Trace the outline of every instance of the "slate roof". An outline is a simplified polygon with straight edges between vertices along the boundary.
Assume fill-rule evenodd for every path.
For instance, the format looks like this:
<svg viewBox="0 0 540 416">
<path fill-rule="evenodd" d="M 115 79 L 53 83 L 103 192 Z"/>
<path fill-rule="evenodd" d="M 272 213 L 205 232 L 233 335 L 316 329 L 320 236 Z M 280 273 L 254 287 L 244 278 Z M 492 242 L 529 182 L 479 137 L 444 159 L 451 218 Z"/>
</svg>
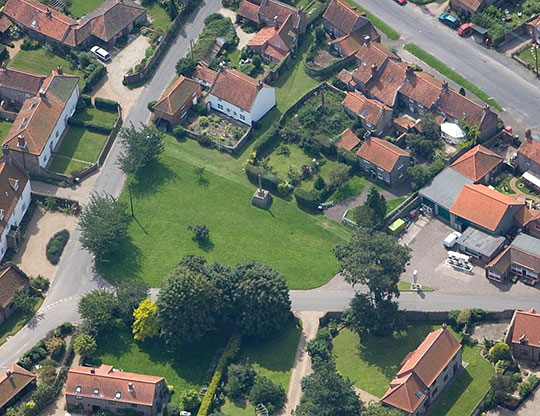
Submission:
<svg viewBox="0 0 540 416">
<path fill-rule="evenodd" d="M 480 184 L 468 184 L 463 187 L 458 197 L 452 206 L 450 212 L 455 215 L 491 231 L 495 231 L 507 212 L 510 206 L 524 206 L 525 202 L 520 202 L 513 198 Z"/>
<path fill-rule="evenodd" d="M 354 113 L 359 117 L 375 126 L 381 119 L 386 111 L 392 111 L 392 109 L 385 105 L 373 99 L 369 99 L 359 92 L 348 92 L 342 103 L 342 105 Z"/>
<path fill-rule="evenodd" d="M 196 81 L 180 76 L 175 82 L 164 94 L 157 102 L 154 107 L 154 111 L 161 112 L 170 116 L 174 116 L 188 100 L 192 99 L 193 95 L 199 90 L 200 84 Z"/>
<path fill-rule="evenodd" d="M 502 163 L 503 158 L 490 150 L 481 145 L 477 145 L 465 153 L 450 165 L 453 169 L 468 177 L 476 182 L 481 180 L 488 174 L 497 168 Z"/>
<path fill-rule="evenodd" d="M 250 111 L 259 91 L 258 82 L 257 80 L 236 70 L 230 69 L 224 69 L 219 72 L 209 93 L 244 110 Z M 269 87 L 268 85 L 264 84 L 264 87 Z"/>
<path fill-rule="evenodd" d="M 326 20 L 345 34 L 351 34 L 357 22 L 362 19 L 366 19 L 365 14 L 360 12 L 343 1 L 341 0 L 332 0 L 323 15 L 323 19 Z"/>
<path fill-rule="evenodd" d="M 67 103 L 67 101 L 73 92 L 77 87 L 79 78 L 68 75 L 59 75 L 54 71 L 44 82 L 41 89 L 45 94 L 45 98 L 38 95 L 25 101 L 12 126 L 4 139 L 3 146 L 8 145 L 10 149 L 26 152 L 31 154 L 40 155 L 45 147 L 52 132 Z M 18 137 L 22 135 L 26 143 L 26 147 L 22 148 L 18 146 Z"/>
<path fill-rule="evenodd" d="M 474 183 L 471 179 L 463 175 L 449 167 L 447 167 L 438 175 L 433 179 L 432 183 L 419 191 L 419 194 L 440 206 L 449 211 L 452 206 L 458 197 L 462 189 L 465 185 Z"/>
<path fill-rule="evenodd" d="M 28 385 L 37 378 L 32 373 L 15 363 L 14 363 L 1 373 L 0 374 L 0 409 L 19 393 Z M 8 377 L 8 370 L 12 373 Z"/>
<path fill-rule="evenodd" d="M 491 258 L 499 251 L 506 241 L 505 237 L 499 236 L 494 236 L 486 233 L 470 225 L 457 240 L 457 244 L 464 246 L 486 257 Z"/>
<path fill-rule="evenodd" d="M 540 347 L 540 315 L 533 309 L 527 310 L 529 311 L 517 310 L 514 313 L 512 333 L 511 342 L 516 344 L 523 343 L 532 346 Z"/>
<path fill-rule="evenodd" d="M 96 368 L 81 366 L 76 367 L 69 370 L 65 388 L 66 395 L 78 396 L 91 398 L 96 396 L 95 391 L 97 388 L 97 396 L 103 400 L 113 400 L 118 402 L 150 406 L 153 405 L 155 395 L 157 394 L 157 384 L 165 379 L 162 377 L 158 377 L 125 372 L 115 369 L 111 366 L 107 365 L 102 365 Z M 80 387 L 80 392 L 77 394 L 77 387 Z M 132 386 L 131 392 L 129 386 L 130 382 Z"/>
<path fill-rule="evenodd" d="M 39 75 L 16 69 L 6 67 L 2 67 L 0 70 L 0 88 L 5 88 L 33 95 L 37 95 L 41 86 L 46 78 L 45 76 Z"/>
<path fill-rule="evenodd" d="M 0 212 L 3 212 L 4 218 L 0 220 L 0 234 L 3 233 L 15 209 L 23 191 L 29 180 L 29 178 L 25 172 L 15 163 L 8 157 L 2 157 L 0 160 Z M 15 181 L 17 181 L 17 190 L 12 186 Z"/>
<path fill-rule="evenodd" d="M 244 18 L 252 21 L 259 24 L 259 16 L 258 14 L 260 6 L 253 3 L 247 0 L 243 0 L 240 4 L 239 8 L 237 10 L 237 15 Z"/>
<path fill-rule="evenodd" d="M 336 144 L 337 147 L 340 147 L 345 149 L 349 151 L 351 151 L 361 143 L 360 139 L 354 133 L 351 129 L 347 128 L 342 134 L 340 139 Z"/>
<path fill-rule="evenodd" d="M 410 157 L 410 153 L 387 141 L 376 137 L 370 137 L 365 139 L 362 145 L 356 154 L 366 160 L 381 168 L 387 172 L 392 172 L 396 164 L 401 156 Z"/>
</svg>

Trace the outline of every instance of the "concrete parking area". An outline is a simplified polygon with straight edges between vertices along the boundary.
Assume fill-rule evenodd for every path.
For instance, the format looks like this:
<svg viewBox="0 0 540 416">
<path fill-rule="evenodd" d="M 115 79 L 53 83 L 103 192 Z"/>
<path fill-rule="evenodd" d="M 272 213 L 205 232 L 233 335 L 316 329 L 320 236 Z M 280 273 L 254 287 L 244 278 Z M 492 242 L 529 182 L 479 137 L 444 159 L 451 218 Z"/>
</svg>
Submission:
<svg viewBox="0 0 540 416">
<path fill-rule="evenodd" d="M 534 297 L 539 293 L 538 288 L 529 286 L 520 281 L 515 284 L 509 282 L 500 284 L 487 279 L 483 268 L 477 265 L 474 266 L 472 272 L 468 273 L 457 270 L 445 264 L 449 252 L 443 245 L 444 238 L 454 231 L 450 226 L 437 219 L 430 219 L 423 216 L 414 222 L 400 239 L 401 243 L 407 245 L 411 248 L 411 259 L 401 280 L 413 282 L 413 270 L 418 270 L 418 283 L 435 288 L 438 291 L 451 294 L 470 294 L 474 293 L 485 294 L 503 294 L 510 291 L 514 296 L 519 295 L 526 297 Z"/>
</svg>

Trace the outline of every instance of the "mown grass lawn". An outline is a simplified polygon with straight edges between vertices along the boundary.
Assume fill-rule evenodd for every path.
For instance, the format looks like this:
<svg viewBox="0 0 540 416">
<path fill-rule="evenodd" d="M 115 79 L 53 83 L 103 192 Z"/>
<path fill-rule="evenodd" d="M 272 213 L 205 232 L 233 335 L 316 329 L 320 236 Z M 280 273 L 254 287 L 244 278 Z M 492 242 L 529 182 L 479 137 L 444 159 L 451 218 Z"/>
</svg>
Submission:
<svg viewBox="0 0 540 416">
<path fill-rule="evenodd" d="M 330 201 L 332 200 L 336 203 L 338 203 L 355 196 L 361 195 L 364 190 L 366 186 L 369 182 L 365 177 L 361 176 L 355 175 L 348 181 L 343 185 L 335 191 L 329 199 Z"/>
<path fill-rule="evenodd" d="M 219 335 L 208 337 L 195 346 L 185 346 L 175 352 L 170 352 L 159 337 L 142 342 L 135 342 L 129 328 L 113 330 L 99 340 L 97 358 L 101 363 L 113 366 L 124 371 L 164 377 L 168 383 L 174 387 L 174 393 L 171 400 L 179 404 L 183 392 L 190 388 L 198 391 L 208 378 L 207 374 L 218 349 L 226 344 L 228 337 Z"/>
<path fill-rule="evenodd" d="M 82 17 L 82 16 L 91 12 L 103 3 L 103 0 L 70 0 L 69 10 L 72 15 L 78 18 Z"/>
<path fill-rule="evenodd" d="M 80 77 L 79 84 L 81 91 L 84 85 L 83 78 L 83 74 L 80 70 L 72 70 L 70 62 L 63 58 L 49 52 L 42 48 L 35 50 L 20 50 L 7 65 L 10 67 L 42 75 L 49 75 L 54 70 L 55 72 L 59 65 L 63 67 L 64 73 Z"/>
<path fill-rule="evenodd" d="M 16 310 L 4 323 L 0 325 L 0 345 L 5 343 L 8 337 L 15 335 L 19 330 L 23 328 L 30 319 L 23 316 L 20 311 Z M 41 306 L 44 300 L 43 296 L 36 299 L 34 307 L 34 312 L 37 312 Z"/>
<path fill-rule="evenodd" d="M 91 163 L 82 162 L 68 158 L 57 155 L 53 155 L 51 162 L 48 168 L 50 170 L 57 173 L 75 176 L 82 171 L 87 168 L 91 166 Z"/>
<path fill-rule="evenodd" d="M 91 163 L 95 163 L 100 153 L 107 138 L 106 135 L 93 132 L 81 127 L 70 126 L 60 146 L 55 153 L 72 158 L 77 159 Z"/>
<path fill-rule="evenodd" d="M 4 140 L 6 136 L 10 129 L 12 125 L 12 122 L 3 120 L 1 120 L 0 123 L 0 139 Z"/>
<path fill-rule="evenodd" d="M 527 47 L 517 56 L 526 63 L 532 66 L 530 67 L 532 68 L 536 68 L 536 59 L 534 51 L 535 50 L 531 47 Z M 540 65 L 540 57 L 539 59 L 539 67 Z M 538 51 L 539 56 L 540 55 L 540 51 Z"/>
<path fill-rule="evenodd" d="M 390 381 L 394 378 L 401 366 L 401 362 L 407 354 L 417 348 L 429 332 L 438 329 L 440 325 L 424 322 L 408 325 L 407 333 L 396 337 L 381 338 L 368 335 L 362 342 L 358 335 L 347 329 L 342 330 L 334 340 L 333 352 L 336 358 L 337 370 L 343 375 L 351 379 L 355 386 L 378 397 L 382 397 L 389 387 Z"/>
<path fill-rule="evenodd" d="M 82 111 L 77 113 L 72 117 L 79 120 L 86 121 L 93 123 L 112 127 L 116 120 L 118 114 L 115 112 L 103 111 L 98 109 L 94 107 L 87 107 Z"/>
<path fill-rule="evenodd" d="M 131 241 L 125 243 L 109 262 L 102 262 L 98 267 L 105 277 L 113 282 L 137 278 L 142 279 L 152 286 L 158 286 L 183 256 L 192 253 L 205 256 L 209 261 L 219 261 L 233 265 L 238 262 L 255 260 L 271 266 L 286 277 L 290 288 L 305 289 L 322 285 L 334 275 L 338 265 L 332 251 L 334 246 L 349 237 L 349 231 L 344 227 L 322 216 L 312 216 L 302 211 L 293 203 L 275 197 L 271 208 L 266 211 L 253 207 L 250 203 L 255 187 L 249 183 L 242 171 L 244 159 L 238 160 L 217 151 L 205 149 L 192 140 L 180 142 L 168 135 L 165 140 L 165 150 L 160 163 L 142 169 L 132 184 L 135 219 L 130 226 L 129 233 Z M 192 233 L 186 227 L 203 223 L 210 229 L 210 242 L 200 245 L 192 240 Z M 195 172 L 196 167 L 205 167 L 205 172 L 200 178 Z M 127 186 L 121 197 L 122 201 L 129 202 Z"/>
<path fill-rule="evenodd" d="M 150 5 L 146 6 L 148 15 L 151 19 L 152 23 L 151 24 L 154 29 L 159 30 L 166 32 L 168 31 L 172 22 L 167 12 L 161 7 L 157 1 L 153 1 Z"/>
<path fill-rule="evenodd" d="M 402 203 L 404 202 L 407 197 L 405 196 L 401 197 L 399 197 L 394 199 L 390 199 L 386 201 L 386 207 L 387 205 L 386 214 L 388 214 L 394 210 L 396 208 Z"/>
</svg>

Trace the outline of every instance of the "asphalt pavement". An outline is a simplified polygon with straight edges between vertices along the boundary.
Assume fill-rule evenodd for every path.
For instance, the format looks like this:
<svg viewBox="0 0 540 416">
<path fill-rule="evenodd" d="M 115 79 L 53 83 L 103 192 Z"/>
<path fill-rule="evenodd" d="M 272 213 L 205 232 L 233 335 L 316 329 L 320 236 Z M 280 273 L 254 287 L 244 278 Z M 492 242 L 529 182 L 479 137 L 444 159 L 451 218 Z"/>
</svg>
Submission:
<svg viewBox="0 0 540 416">
<path fill-rule="evenodd" d="M 94 270 L 92 256 L 82 248 L 79 242 L 80 231 L 77 227 L 66 247 L 46 299 L 38 314 L 21 330 L 0 347 L 0 370 L 8 366 L 47 334 L 50 330 L 67 321 L 74 322 L 78 321 L 77 304 L 80 296 L 96 288 L 109 286 Z M 199 7 L 191 16 L 179 33 L 175 41 L 169 48 L 153 77 L 145 86 L 137 102 L 124 120 L 124 125 L 147 123 L 150 113 L 147 108 L 147 103 L 160 97 L 175 75 L 175 66 L 178 60 L 187 54 L 191 40 L 196 40 L 204 26 L 204 20 L 207 16 L 220 10 L 221 0 L 204 0 Z M 106 193 L 116 196 L 120 196 L 126 177 L 115 164 L 121 149 L 118 140 L 112 148 L 106 162 L 101 168 L 93 190 L 98 193 Z"/>
<path fill-rule="evenodd" d="M 494 98 L 509 114 L 501 117 L 515 120 L 523 126 L 540 132 L 540 81 L 536 79 L 533 74 L 509 57 L 478 44 L 470 38 L 462 38 L 458 36 L 457 32 L 441 24 L 436 17 L 429 15 L 428 11 L 411 3 L 401 6 L 392 0 L 354 0 L 360 5 L 389 25 L 401 35 L 402 41 L 414 43 L 438 59 Z"/>
</svg>

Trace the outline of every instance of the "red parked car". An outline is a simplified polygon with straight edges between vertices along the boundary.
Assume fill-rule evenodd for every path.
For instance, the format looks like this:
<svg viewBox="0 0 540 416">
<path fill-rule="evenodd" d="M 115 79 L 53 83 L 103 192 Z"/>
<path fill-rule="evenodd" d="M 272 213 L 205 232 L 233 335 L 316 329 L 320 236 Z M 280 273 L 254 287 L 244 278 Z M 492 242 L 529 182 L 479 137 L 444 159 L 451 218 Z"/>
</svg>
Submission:
<svg viewBox="0 0 540 416">
<path fill-rule="evenodd" d="M 473 24 L 471 23 L 466 23 L 462 25 L 461 25 L 458 30 L 458 34 L 463 37 L 471 33 Z"/>
<path fill-rule="evenodd" d="M 407 0 L 394 0 L 395 2 L 401 5 L 405 5 L 407 2 Z"/>
</svg>

